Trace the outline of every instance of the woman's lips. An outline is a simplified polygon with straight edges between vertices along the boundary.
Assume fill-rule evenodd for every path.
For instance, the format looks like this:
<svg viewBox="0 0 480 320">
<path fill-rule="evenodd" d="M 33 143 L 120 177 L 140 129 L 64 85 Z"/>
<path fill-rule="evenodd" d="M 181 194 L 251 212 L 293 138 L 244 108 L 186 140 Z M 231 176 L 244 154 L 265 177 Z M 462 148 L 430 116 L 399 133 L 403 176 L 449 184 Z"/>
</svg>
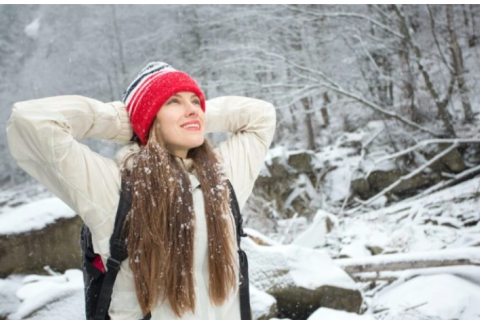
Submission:
<svg viewBox="0 0 480 320">
<path fill-rule="evenodd" d="M 191 121 L 181 125 L 182 128 L 189 131 L 199 131 L 200 129 L 200 122 L 198 121 Z"/>
</svg>

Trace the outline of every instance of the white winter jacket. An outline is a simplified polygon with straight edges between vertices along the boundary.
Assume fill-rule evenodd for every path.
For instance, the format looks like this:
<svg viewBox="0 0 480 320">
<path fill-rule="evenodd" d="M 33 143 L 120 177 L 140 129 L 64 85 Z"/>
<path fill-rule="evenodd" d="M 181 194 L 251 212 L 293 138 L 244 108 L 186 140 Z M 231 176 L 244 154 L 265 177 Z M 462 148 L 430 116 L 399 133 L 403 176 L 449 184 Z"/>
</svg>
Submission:
<svg viewBox="0 0 480 320">
<path fill-rule="evenodd" d="M 127 144 L 133 135 L 125 105 L 120 102 L 105 103 L 81 96 L 59 96 L 54 97 L 15 103 L 7 127 L 7 135 L 10 152 L 21 168 L 47 187 L 78 214 L 90 228 L 95 251 L 100 254 L 105 262 L 109 254 L 109 239 L 112 233 L 118 204 L 121 179 L 119 168 L 126 146 L 117 153 L 116 161 L 100 156 L 78 141 L 84 138 L 99 138 Z M 232 182 L 241 209 L 251 192 L 274 134 L 276 118 L 273 105 L 265 101 L 242 97 L 230 96 L 216 98 L 206 102 L 206 132 L 229 132 L 233 133 L 227 140 L 220 144 L 216 150 L 223 160 L 227 177 Z M 196 217 L 194 276 L 197 301 L 195 314 L 187 313 L 180 319 L 240 320 L 238 289 L 232 293 L 229 299 L 219 307 L 210 304 L 207 250 L 207 236 L 203 197 L 197 178 L 189 172 Z M 135 293 L 132 273 L 127 261 L 123 261 L 115 284 L 109 314 L 112 320 L 135 320 L 143 317 Z M 158 305 L 151 313 L 153 320 L 177 319 L 166 302 Z"/>
</svg>

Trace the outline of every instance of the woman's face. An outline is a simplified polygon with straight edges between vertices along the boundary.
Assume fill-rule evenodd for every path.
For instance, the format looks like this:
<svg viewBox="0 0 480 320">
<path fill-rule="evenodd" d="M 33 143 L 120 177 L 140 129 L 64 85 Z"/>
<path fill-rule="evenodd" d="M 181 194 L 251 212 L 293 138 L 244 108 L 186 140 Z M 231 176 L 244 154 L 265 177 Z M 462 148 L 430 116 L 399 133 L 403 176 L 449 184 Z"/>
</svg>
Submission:
<svg viewBox="0 0 480 320">
<path fill-rule="evenodd" d="M 188 150 L 200 146 L 204 141 L 205 129 L 204 125 L 205 115 L 201 107 L 200 98 L 195 94 L 191 92 L 179 92 L 168 99 L 162 106 L 156 115 L 156 119 L 159 125 L 159 131 L 164 141 L 169 152 L 178 157 L 186 158 Z"/>
</svg>

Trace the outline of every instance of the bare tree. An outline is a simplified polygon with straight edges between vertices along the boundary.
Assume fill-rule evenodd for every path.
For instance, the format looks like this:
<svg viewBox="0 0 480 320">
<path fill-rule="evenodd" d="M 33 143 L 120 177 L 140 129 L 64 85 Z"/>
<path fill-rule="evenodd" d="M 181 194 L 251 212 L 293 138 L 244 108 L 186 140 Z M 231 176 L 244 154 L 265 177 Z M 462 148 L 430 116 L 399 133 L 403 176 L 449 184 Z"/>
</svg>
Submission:
<svg viewBox="0 0 480 320">
<path fill-rule="evenodd" d="M 445 132 L 446 136 L 452 138 L 456 136 L 451 117 L 448 111 L 447 106 L 450 101 L 455 81 L 455 77 L 451 75 L 446 95 L 441 99 L 428 71 L 422 63 L 422 51 L 412 38 L 411 33 L 411 25 L 408 19 L 408 15 L 404 12 L 400 6 L 394 6 L 394 10 L 398 17 L 401 25 L 400 30 L 403 36 L 407 42 L 409 47 L 412 48 L 416 58 L 416 63 L 426 85 L 428 91 L 438 110 L 438 117 L 444 122 Z"/>
<path fill-rule="evenodd" d="M 468 90 L 465 79 L 464 70 L 464 65 L 462 51 L 457 39 L 457 35 L 455 30 L 454 17 L 452 5 L 446 5 L 446 12 L 447 26 L 450 38 L 449 48 L 451 52 L 451 57 L 453 68 L 453 75 L 456 79 L 457 84 L 464 112 L 465 122 L 472 123 L 474 119 L 474 116 L 468 94 Z"/>
<path fill-rule="evenodd" d="M 320 109 L 324 124 L 323 126 L 326 127 L 328 127 L 330 123 L 328 108 L 327 108 L 330 103 L 330 99 L 328 95 L 328 92 L 324 92 L 322 95 L 323 101 L 323 105 Z"/>
<path fill-rule="evenodd" d="M 128 83 L 128 77 L 126 69 L 126 65 L 124 55 L 124 47 L 122 39 L 123 39 L 120 28 L 119 24 L 119 20 L 117 12 L 116 4 L 110 5 L 113 31 L 113 39 L 115 43 L 112 47 L 111 53 L 112 57 L 112 61 L 116 76 L 117 82 L 119 88 L 125 88 Z M 113 54 L 114 51 L 118 52 L 118 59 Z M 120 73 L 119 75 L 116 73 Z"/>
</svg>

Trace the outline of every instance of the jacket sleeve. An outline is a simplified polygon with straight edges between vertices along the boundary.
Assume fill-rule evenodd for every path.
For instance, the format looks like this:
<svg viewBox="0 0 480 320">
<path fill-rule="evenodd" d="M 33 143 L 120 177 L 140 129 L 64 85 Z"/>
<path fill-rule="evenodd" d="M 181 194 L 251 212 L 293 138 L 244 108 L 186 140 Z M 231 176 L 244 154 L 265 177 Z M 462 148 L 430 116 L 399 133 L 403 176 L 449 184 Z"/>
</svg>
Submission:
<svg viewBox="0 0 480 320">
<path fill-rule="evenodd" d="M 251 193 L 256 179 L 262 167 L 266 155 L 274 135 L 276 122 L 276 113 L 273 105 L 265 101 L 251 98 L 235 96 L 227 96 L 208 100 L 206 107 L 206 132 L 229 132 L 233 133 L 228 139 L 220 144 L 217 149 L 224 161 L 227 177 L 229 177 L 237 195 L 240 208 L 243 207 Z"/>
<path fill-rule="evenodd" d="M 121 102 L 104 103 L 80 96 L 59 96 L 48 98 L 15 103 L 7 125 L 7 139 L 11 154 L 21 168 L 41 183 L 79 214 L 88 226 L 93 230 L 99 227 L 109 219 L 118 203 L 118 191 L 120 187 L 120 172 L 114 161 L 100 156 L 78 141 L 84 138 L 100 138 L 118 142 L 128 142 L 132 133 L 126 108 Z"/>
</svg>

